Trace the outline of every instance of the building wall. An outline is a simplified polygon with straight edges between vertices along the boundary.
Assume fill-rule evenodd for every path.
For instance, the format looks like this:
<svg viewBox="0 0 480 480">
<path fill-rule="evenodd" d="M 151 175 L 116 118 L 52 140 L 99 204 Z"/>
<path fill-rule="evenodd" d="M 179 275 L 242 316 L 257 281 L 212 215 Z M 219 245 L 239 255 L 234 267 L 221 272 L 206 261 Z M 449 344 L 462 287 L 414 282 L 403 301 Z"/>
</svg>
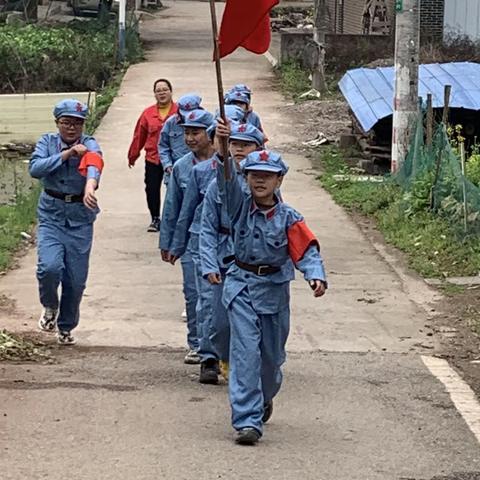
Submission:
<svg viewBox="0 0 480 480">
<path fill-rule="evenodd" d="M 348 34 L 362 34 L 362 17 L 366 2 L 365 0 L 328 0 L 332 32 Z M 432 39 L 441 39 L 443 35 L 444 6 L 445 2 L 450 3 L 461 2 L 474 4 L 480 7 L 480 0 L 421 0 L 421 29 L 422 37 L 424 41 Z M 392 25 L 392 32 L 394 29 L 394 6 L 395 0 L 386 0 L 390 21 Z M 479 19 L 478 14 L 474 19 Z M 336 23 L 335 20 L 335 11 L 336 13 Z"/>
<path fill-rule="evenodd" d="M 421 0 L 421 35 L 423 41 L 442 40 L 443 35 L 445 0 Z"/>
<path fill-rule="evenodd" d="M 474 40 L 480 40 L 480 0 L 445 0 L 445 11 L 444 20 L 445 34 L 454 33 L 459 33 L 467 35 Z"/>
<path fill-rule="evenodd" d="M 354 34 L 362 34 L 362 19 L 365 6 L 367 0 L 327 0 L 331 22 L 331 31 L 335 33 Z M 389 8 L 389 12 L 393 11 L 394 0 L 386 0 L 387 8 Z"/>
</svg>

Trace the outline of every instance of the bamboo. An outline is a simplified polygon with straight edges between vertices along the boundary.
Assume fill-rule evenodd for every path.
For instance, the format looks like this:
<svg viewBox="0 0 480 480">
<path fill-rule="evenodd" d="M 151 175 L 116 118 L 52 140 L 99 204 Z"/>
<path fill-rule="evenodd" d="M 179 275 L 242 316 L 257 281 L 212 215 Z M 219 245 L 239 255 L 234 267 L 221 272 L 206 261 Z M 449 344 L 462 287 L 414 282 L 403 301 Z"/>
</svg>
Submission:
<svg viewBox="0 0 480 480">
<path fill-rule="evenodd" d="M 215 4 L 215 0 L 210 0 L 210 6 L 214 52 L 214 57 L 216 72 L 217 86 L 219 105 L 220 115 L 223 121 L 227 123 L 225 112 L 224 94 L 223 85 L 221 63 L 218 39 L 218 29 Z M 231 176 L 230 173 L 230 165 L 228 159 L 228 139 L 222 138 L 220 145 L 220 154 L 224 161 L 224 169 L 225 179 L 229 180 Z"/>
<path fill-rule="evenodd" d="M 442 118 L 442 123 L 447 127 L 449 111 L 449 106 L 451 91 L 451 85 L 445 85 L 444 92 L 444 106 Z"/>
<path fill-rule="evenodd" d="M 433 139 L 433 113 L 432 94 L 428 92 L 427 97 L 427 103 L 426 126 L 426 144 L 429 149 L 431 148 Z"/>
<path fill-rule="evenodd" d="M 430 206 L 433 210 L 435 203 L 435 193 L 434 193 L 440 172 L 441 163 L 443 151 L 443 145 L 439 147 L 437 155 L 435 168 L 434 177 L 431 189 L 430 198 Z M 442 122 L 445 128 L 448 120 L 449 106 L 450 97 L 451 91 L 451 85 L 445 85 L 444 92 L 444 107 L 442 117 Z"/>
<path fill-rule="evenodd" d="M 467 194 L 466 189 L 465 166 L 465 148 L 463 140 L 460 144 L 460 157 L 461 161 L 462 179 L 463 196 L 464 224 L 464 232 L 467 233 L 468 229 L 468 213 Z"/>
</svg>

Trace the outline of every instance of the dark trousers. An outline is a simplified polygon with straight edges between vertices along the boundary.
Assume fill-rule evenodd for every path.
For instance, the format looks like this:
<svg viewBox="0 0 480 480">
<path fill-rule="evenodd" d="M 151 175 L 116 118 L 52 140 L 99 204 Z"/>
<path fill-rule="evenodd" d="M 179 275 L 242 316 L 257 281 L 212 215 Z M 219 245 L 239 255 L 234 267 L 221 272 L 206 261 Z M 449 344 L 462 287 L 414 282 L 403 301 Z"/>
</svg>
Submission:
<svg viewBox="0 0 480 480">
<path fill-rule="evenodd" d="M 145 189 L 148 207 L 152 218 L 160 218 L 160 213 L 161 199 L 160 195 L 162 182 L 164 173 L 163 168 L 161 164 L 157 165 L 147 161 L 145 163 Z"/>
</svg>

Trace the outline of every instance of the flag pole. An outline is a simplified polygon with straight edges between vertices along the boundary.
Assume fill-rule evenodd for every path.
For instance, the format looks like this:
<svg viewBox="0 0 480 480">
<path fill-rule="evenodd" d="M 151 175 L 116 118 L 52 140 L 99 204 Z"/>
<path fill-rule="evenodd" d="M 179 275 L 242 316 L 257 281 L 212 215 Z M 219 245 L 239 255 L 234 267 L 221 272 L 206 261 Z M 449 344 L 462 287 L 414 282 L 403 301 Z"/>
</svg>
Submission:
<svg viewBox="0 0 480 480">
<path fill-rule="evenodd" d="M 214 57 L 216 73 L 217 86 L 219 105 L 220 115 L 224 122 L 227 123 L 225 112 L 224 94 L 223 85 L 221 64 L 218 37 L 218 29 L 215 4 L 215 0 L 210 0 L 210 6 L 212 29 L 214 48 Z M 220 154 L 224 160 L 224 172 L 226 181 L 230 179 L 230 165 L 228 159 L 228 139 L 222 137 L 220 147 Z"/>
</svg>

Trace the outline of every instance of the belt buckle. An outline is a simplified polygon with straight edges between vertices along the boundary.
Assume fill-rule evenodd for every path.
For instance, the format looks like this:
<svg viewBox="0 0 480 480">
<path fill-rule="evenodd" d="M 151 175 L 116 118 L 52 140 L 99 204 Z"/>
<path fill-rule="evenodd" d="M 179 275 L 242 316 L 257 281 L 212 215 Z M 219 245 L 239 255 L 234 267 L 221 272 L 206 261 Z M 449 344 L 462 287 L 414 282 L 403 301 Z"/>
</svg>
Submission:
<svg viewBox="0 0 480 480">
<path fill-rule="evenodd" d="M 74 195 L 72 194 L 66 194 L 64 198 L 64 201 L 67 203 L 72 203 Z"/>
<path fill-rule="evenodd" d="M 267 274 L 266 270 L 270 267 L 267 265 L 259 265 L 257 269 L 257 275 L 262 276 L 267 275 Z"/>
</svg>

